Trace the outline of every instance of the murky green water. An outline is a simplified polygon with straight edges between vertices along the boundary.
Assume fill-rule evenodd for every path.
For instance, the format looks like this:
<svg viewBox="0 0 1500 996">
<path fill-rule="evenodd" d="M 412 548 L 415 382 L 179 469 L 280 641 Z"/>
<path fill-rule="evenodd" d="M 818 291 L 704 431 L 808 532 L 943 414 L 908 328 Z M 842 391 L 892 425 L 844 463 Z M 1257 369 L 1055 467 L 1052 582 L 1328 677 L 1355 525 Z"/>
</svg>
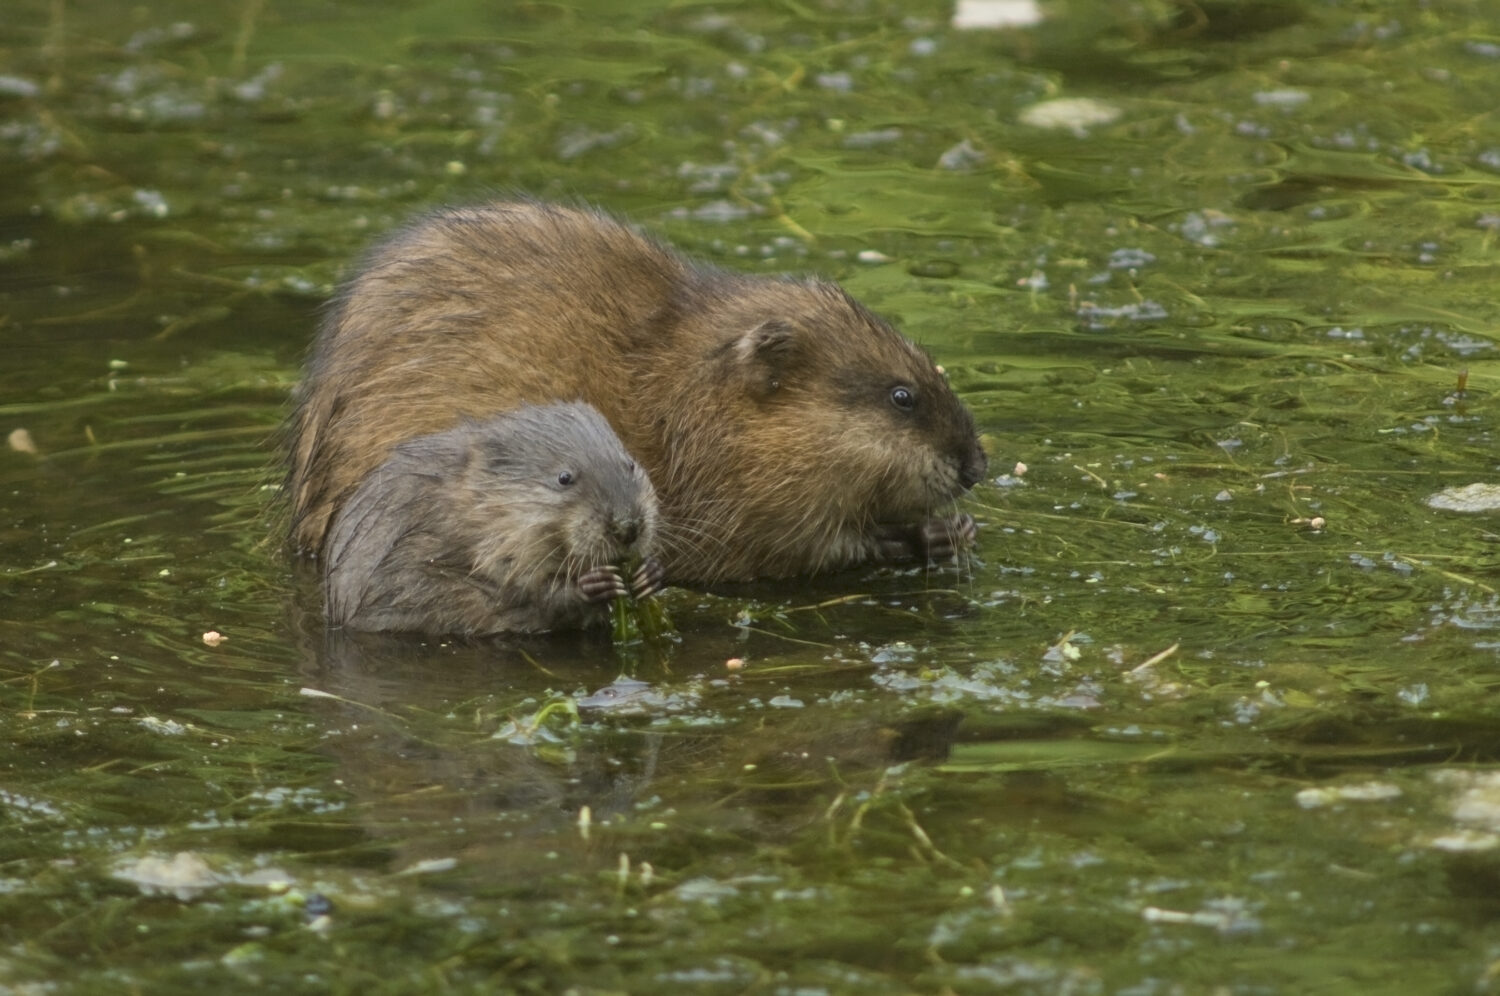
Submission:
<svg viewBox="0 0 1500 996">
<path fill-rule="evenodd" d="M 1500 606 L 1495 515 L 1429 508 L 1434 492 L 1497 480 L 1495 405 L 1500 287 L 1500 7 L 1493 3 L 1046 3 L 1033 27 L 956 31 L 947 3 L 525 4 L 73 4 L 18 0 L 0 23 L 0 433 L 0 532 L 0 988 L 37 992 L 280 988 L 301 991 L 1249 993 L 1490 991 L 1500 986 Z M 831 274 L 931 348 L 980 417 L 998 480 L 975 490 L 980 554 L 960 571 L 873 571 L 775 587 L 667 595 L 680 641 L 619 649 L 587 637 L 470 647 L 326 638 L 312 585 L 275 549 L 273 436 L 324 299 L 364 244 L 419 209 L 515 190 L 602 203 L 701 256 L 748 270 Z M 599 695 L 622 672 L 646 684 Z"/>
</svg>

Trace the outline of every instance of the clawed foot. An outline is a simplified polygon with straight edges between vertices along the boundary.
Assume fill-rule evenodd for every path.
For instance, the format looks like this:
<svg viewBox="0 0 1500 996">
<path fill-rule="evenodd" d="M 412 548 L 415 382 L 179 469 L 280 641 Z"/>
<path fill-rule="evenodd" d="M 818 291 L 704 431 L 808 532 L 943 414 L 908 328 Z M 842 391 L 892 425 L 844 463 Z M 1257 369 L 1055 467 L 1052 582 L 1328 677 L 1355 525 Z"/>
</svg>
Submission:
<svg viewBox="0 0 1500 996">
<path fill-rule="evenodd" d="M 636 599 L 643 599 L 660 590 L 664 583 L 665 577 L 665 569 L 655 557 L 646 557 L 632 577 L 632 591 Z"/>
<path fill-rule="evenodd" d="M 977 523 L 971 515 L 964 513 L 949 519 L 931 519 L 921 525 L 919 532 L 921 545 L 928 559 L 939 561 L 950 559 L 974 544 L 977 534 Z"/>
<path fill-rule="evenodd" d="M 874 534 L 883 560 L 896 561 L 918 558 L 935 561 L 949 560 L 973 544 L 977 535 L 977 524 L 971 515 L 964 513 L 945 519 L 929 519 L 918 525 L 881 525 Z"/>
<path fill-rule="evenodd" d="M 618 567 L 614 565 L 605 565 L 593 568 L 579 577 L 578 584 L 584 599 L 590 603 L 604 603 L 629 595 L 642 599 L 652 595 L 662 587 L 665 579 L 665 569 L 655 557 L 646 557 L 633 575 L 629 587 L 625 582 Z"/>
<path fill-rule="evenodd" d="M 578 583 L 580 591 L 587 602 L 595 604 L 607 603 L 616 598 L 623 597 L 629 593 L 617 567 L 611 565 L 604 565 L 592 569 L 579 576 Z"/>
</svg>

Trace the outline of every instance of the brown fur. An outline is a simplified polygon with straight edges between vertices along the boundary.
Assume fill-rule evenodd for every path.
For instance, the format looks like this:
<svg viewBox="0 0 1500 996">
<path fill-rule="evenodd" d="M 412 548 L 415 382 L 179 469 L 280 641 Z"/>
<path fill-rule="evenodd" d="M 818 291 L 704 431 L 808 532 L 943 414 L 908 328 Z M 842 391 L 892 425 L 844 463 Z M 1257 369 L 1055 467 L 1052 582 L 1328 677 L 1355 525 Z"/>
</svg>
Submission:
<svg viewBox="0 0 1500 996">
<path fill-rule="evenodd" d="M 972 538 L 971 518 L 934 518 L 985 471 L 972 419 L 925 354 L 832 283 L 744 276 L 699 266 L 603 215 L 533 202 L 501 203 L 446 211 L 420 220 L 372 252 L 321 330 L 293 419 L 288 487 L 296 548 L 321 555 L 332 517 L 401 440 L 525 404 L 578 398 L 597 407 L 649 474 L 661 504 L 660 555 L 670 580 L 699 582 L 810 573 L 870 560 L 949 552 Z M 893 403 L 897 387 L 915 400 L 908 410 Z"/>
</svg>

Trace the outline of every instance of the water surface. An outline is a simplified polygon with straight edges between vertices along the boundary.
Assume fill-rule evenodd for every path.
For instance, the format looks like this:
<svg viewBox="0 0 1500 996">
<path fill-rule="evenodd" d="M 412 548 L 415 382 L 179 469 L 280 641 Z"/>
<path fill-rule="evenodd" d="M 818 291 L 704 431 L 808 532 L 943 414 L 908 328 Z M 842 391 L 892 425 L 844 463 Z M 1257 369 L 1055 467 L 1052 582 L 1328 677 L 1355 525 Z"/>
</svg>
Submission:
<svg viewBox="0 0 1500 996">
<path fill-rule="evenodd" d="M 1500 14 L 1492 4 L 1042 2 L 1038 24 L 961 32 L 946 3 L 734 3 L 143 4 L 107 9 L 17 0 L 0 27 L 0 223 L 0 580 L 0 986 L 40 992 L 278 986 L 289 991 L 1075 992 L 1489 992 L 1499 974 L 1500 622 L 1494 513 L 1431 508 L 1432 494 L 1495 480 L 1496 240 L 1500 224 Z M 858 571 L 796 584 L 666 594 L 677 640 L 616 648 L 605 635 L 459 645 L 325 634 L 312 580 L 278 549 L 274 436 L 324 302 L 365 245 L 415 212 L 512 191 L 602 204 L 700 257 L 747 272 L 810 271 L 837 279 L 932 350 L 979 418 L 994 473 L 968 504 L 983 525 L 977 555 L 959 568 Z"/>
</svg>

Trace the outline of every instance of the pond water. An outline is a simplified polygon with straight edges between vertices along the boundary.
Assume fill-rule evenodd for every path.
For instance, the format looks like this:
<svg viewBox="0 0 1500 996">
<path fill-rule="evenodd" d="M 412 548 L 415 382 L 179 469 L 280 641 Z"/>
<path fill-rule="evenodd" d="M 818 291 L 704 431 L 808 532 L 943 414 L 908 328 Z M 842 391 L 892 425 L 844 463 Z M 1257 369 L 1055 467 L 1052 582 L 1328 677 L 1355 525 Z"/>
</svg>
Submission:
<svg viewBox="0 0 1500 996">
<path fill-rule="evenodd" d="M 1500 986 L 1500 535 L 1493 512 L 1500 301 L 1500 11 L 1493 3 L 1229 2 L 755 0 L 739 3 L 158 3 L 95 5 L 13 0 L 0 33 L 0 522 L 0 988 L 21 992 L 241 990 L 842 993 L 1490 992 Z M 978 417 L 992 467 L 967 504 L 982 524 L 977 554 L 957 568 L 859 571 L 804 582 L 663 595 L 676 637 L 626 645 L 602 635 L 464 644 L 329 637 L 312 579 L 279 548 L 275 434 L 323 303 L 367 243 L 421 209 L 516 191 L 601 204 L 700 257 L 749 272 L 804 271 L 831 276 L 930 348 Z M 997 13 L 1033 23 L 964 28 Z M 1460 511 L 1428 502 L 1461 487 Z"/>
</svg>

